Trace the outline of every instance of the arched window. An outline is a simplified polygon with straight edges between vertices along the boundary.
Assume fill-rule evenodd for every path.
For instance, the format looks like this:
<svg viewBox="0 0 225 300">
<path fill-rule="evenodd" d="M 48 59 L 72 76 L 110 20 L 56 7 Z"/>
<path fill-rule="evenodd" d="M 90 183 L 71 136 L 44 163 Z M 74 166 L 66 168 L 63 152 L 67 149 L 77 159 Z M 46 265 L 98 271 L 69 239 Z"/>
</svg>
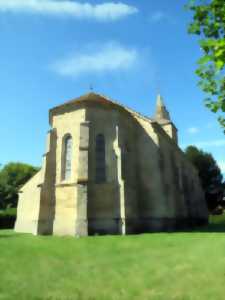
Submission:
<svg viewBox="0 0 225 300">
<path fill-rule="evenodd" d="M 96 164 L 95 162 L 96 168 L 96 174 L 95 172 L 96 178 L 95 176 L 96 183 L 104 183 L 106 180 L 106 174 L 105 155 L 105 139 L 103 134 L 98 134 L 96 137 L 95 154 L 95 158 Z"/>
<path fill-rule="evenodd" d="M 72 139 L 71 135 L 66 135 L 63 140 L 62 163 L 62 180 L 69 180 L 71 176 L 71 170 L 72 148 Z"/>
</svg>

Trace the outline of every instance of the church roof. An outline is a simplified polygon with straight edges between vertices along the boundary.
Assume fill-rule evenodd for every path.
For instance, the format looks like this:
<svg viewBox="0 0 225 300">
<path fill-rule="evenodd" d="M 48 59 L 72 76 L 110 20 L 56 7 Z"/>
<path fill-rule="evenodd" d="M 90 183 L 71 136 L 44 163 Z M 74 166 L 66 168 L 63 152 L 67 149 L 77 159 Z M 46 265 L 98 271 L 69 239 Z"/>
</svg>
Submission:
<svg viewBox="0 0 225 300">
<path fill-rule="evenodd" d="M 166 118 L 156 118 L 156 115 L 153 119 L 140 113 L 135 111 L 132 109 L 104 95 L 97 93 L 91 92 L 78 97 L 66 102 L 51 109 L 50 108 L 49 115 L 49 121 L 51 126 L 52 124 L 52 119 L 53 115 L 61 114 L 65 111 L 70 110 L 70 108 L 83 103 L 86 101 L 90 103 L 91 102 L 101 103 L 106 105 L 113 106 L 118 109 L 119 109 L 128 113 L 135 118 L 139 118 L 149 123 L 154 124 L 155 128 L 161 132 L 164 136 L 168 138 L 169 141 L 173 141 L 172 140 L 164 131 L 161 127 L 163 125 L 169 124 L 173 124 L 174 128 L 177 130 L 170 118 L 164 119 Z M 157 104 L 163 105 L 165 109 L 166 109 L 162 101 L 162 97 L 161 99 L 157 98 Z M 167 111 L 168 115 L 169 117 L 169 113 Z M 161 101 L 159 104 L 159 100 Z"/>
<path fill-rule="evenodd" d="M 128 107 L 123 105 L 117 101 L 113 100 L 110 98 L 104 95 L 98 93 L 90 92 L 79 97 L 66 102 L 62 104 L 51 109 L 50 110 L 50 122 L 51 124 L 52 114 L 53 116 L 55 112 L 56 114 L 60 109 L 68 107 L 72 105 L 74 105 L 82 103 L 86 101 L 91 101 L 105 104 L 109 104 L 117 107 L 128 112 L 132 115 L 144 119 L 149 122 L 155 122 L 155 120 L 143 115 L 140 113 L 133 110 Z"/>
</svg>

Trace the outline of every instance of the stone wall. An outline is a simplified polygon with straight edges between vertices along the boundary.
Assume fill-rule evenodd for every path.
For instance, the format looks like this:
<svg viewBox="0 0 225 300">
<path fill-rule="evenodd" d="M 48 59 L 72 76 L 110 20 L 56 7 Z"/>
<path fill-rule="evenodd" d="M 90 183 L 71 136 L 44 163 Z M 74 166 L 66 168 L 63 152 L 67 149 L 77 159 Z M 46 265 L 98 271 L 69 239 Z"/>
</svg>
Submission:
<svg viewBox="0 0 225 300">
<path fill-rule="evenodd" d="M 39 185 L 42 183 L 43 176 L 42 175 L 42 170 L 40 170 L 33 178 L 28 181 L 26 185 L 22 188 L 19 194 L 19 198 L 17 210 L 17 217 L 15 225 L 15 230 L 18 232 L 25 232 L 35 234 L 37 234 L 38 228 L 39 209 L 40 205 L 40 201 L 41 189 Z"/>
<path fill-rule="evenodd" d="M 59 235 L 73 235 L 78 234 L 76 230 L 76 223 L 78 227 L 80 217 L 77 213 L 79 206 L 78 193 L 81 197 L 82 193 L 77 184 L 78 180 L 79 170 L 81 170 L 84 165 L 83 157 L 80 156 L 80 124 L 85 121 L 85 110 L 82 106 L 80 109 L 69 111 L 63 108 L 59 115 L 54 116 L 52 125 L 57 131 L 57 140 L 56 163 L 56 178 L 55 197 L 56 201 L 55 206 L 55 215 L 53 233 Z M 72 138 L 72 149 L 71 178 L 68 180 L 62 180 L 62 158 L 63 146 L 62 148 L 64 137 L 69 134 Z"/>
</svg>

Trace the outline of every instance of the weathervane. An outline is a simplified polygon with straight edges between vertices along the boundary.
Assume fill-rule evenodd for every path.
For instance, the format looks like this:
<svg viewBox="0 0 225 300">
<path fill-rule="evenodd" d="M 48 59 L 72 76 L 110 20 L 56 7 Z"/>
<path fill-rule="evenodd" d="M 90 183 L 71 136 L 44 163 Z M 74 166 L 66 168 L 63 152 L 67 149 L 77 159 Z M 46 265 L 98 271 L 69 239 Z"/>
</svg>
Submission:
<svg viewBox="0 0 225 300">
<path fill-rule="evenodd" d="M 156 84 L 156 93 L 158 94 L 162 94 L 160 93 L 161 91 L 161 80 L 158 78 L 157 77 Z"/>
</svg>

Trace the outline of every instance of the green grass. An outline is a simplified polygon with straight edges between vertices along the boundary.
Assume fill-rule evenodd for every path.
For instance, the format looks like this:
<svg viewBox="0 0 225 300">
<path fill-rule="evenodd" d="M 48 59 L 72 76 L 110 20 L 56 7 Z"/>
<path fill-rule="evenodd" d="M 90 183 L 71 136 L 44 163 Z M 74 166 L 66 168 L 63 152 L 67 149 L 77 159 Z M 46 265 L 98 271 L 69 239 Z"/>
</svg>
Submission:
<svg viewBox="0 0 225 300">
<path fill-rule="evenodd" d="M 133 236 L 110 236 L 81 238 L 34 236 L 27 234 L 17 234 L 9 230 L 0 230 L 0 299 L 39 300 L 43 299 L 50 300 L 118 300 L 148 299 L 161 300 L 197 300 L 204 299 L 225 300 L 225 233 L 224 216 L 211 218 L 212 225 L 200 232 L 148 234 Z"/>
</svg>

